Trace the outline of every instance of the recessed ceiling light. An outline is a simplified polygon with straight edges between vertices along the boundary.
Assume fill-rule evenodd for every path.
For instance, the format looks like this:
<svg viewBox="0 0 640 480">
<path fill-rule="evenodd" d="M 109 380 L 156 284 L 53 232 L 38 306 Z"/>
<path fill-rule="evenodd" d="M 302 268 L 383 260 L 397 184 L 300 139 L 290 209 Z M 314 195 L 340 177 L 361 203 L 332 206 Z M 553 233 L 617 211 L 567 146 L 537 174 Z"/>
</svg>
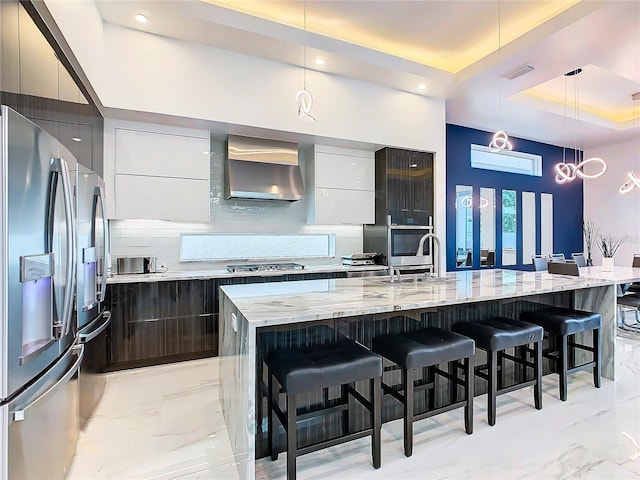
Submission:
<svg viewBox="0 0 640 480">
<path fill-rule="evenodd" d="M 427 84 L 425 83 L 421 83 L 418 87 L 419 90 L 423 91 L 427 89 Z"/>
<path fill-rule="evenodd" d="M 419 166 L 415 163 L 413 163 L 408 166 L 411 168 L 416 168 Z"/>
<path fill-rule="evenodd" d="M 81 138 L 77 137 L 73 137 L 72 140 L 76 142 L 81 142 L 82 140 Z"/>
<path fill-rule="evenodd" d="M 315 64 L 321 66 L 325 64 L 326 62 L 324 58 L 319 57 L 315 59 Z"/>
<path fill-rule="evenodd" d="M 145 15 L 141 14 L 136 14 L 135 17 L 136 20 L 141 23 L 148 23 L 149 20 L 148 19 Z"/>
</svg>

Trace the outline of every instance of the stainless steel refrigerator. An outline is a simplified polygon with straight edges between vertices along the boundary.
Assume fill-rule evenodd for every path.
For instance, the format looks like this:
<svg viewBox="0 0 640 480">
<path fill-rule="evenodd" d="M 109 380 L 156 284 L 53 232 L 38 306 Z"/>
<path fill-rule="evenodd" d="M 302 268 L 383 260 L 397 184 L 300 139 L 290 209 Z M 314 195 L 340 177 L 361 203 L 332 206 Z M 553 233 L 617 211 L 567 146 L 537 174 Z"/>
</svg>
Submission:
<svg viewBox="0 0 640 480">
<path fill-rule="evenodd" d="M 76 312 L 79 342 L 84 345 L 84 358 L 80 370 L 80 423 L 81 429 L 93 412 L 103 393 L 106 381 L 105 375 L 106 357 L 106 329 L 109 324 L 111 315 L 105 308 L 106 283 L 108 270 L 110 265 L 109 252 L 109 234 L 107 217 L 105 211 L 104 183 L 100 176 L 82 165 L 77 166 L 76 202 L 77 222 L 77 279 Z"/>
<path fill-rule="evenodd" d="M 76 344 L 77 325 L 74 310 L 76 264 L 75 215 L 73 188 L 78 165 L 72 154 L 53 137 L 33 123 L 8 107 L 2 105 L 0 113 L 0 436 L 0 478 L 23 479 L 63 479 L 75 454 L 79 428 L 77 371 L 83 358 L 84 347 Z"/>
</svg>

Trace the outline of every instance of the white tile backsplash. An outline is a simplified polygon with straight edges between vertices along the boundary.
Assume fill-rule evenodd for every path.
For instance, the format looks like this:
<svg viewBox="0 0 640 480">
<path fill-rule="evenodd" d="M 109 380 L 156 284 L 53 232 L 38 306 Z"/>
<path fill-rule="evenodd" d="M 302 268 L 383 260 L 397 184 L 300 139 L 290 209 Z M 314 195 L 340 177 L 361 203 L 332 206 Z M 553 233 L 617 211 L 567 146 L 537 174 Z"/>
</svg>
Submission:
<svg viewBox="0 0 640 480">
<path fill-rule="evenodd" d="M 111 253 L 115 264 L 115 258 L 125 256 L 154 256 L 158 258 L 158 266 L 163 265 L 172 271 L 217 269 L 222 268 L 229 262 L 180 262 L 180 233 L 273 233 L 304 234 L 335 233 L 336 256 L 331 259 L 300 259 L 301 263 L 308 265 L 339 264 L 343 255 L 362 252 L 363 236 L 361 225 L 306 225 L 307 199 L 308 191 L 304 199 L 293 203 L 285 202 L 242 200 L 228 200 L 224 198 L 224 170 L 225 148 L 224 142 L 211 141 L 210 223 L 188 223 L 154 220 L 111 220 Z M 300 165 L 303 170 L 304 179 L 304 155 L 300 152 Z"/>
</svg>

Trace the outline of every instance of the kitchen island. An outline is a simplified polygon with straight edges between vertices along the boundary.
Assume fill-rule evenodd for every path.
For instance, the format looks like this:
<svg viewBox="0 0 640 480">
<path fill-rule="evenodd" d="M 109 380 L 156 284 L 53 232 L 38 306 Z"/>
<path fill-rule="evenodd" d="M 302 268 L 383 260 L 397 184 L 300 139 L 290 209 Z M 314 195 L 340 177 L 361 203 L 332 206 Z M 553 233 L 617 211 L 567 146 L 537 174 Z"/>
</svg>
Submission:
<svg viewBox="0 0 640 480">
<path fill-rule="evenodd" d="M 257 403 L 262 397 L 256 395 L 256 372 L 261 361 L 259 343 L 264 333 L 323 324 L 367 346 L 376 334 L 423 327 L 429 325 L 447 328 L 459 321 L 475 321 L 498 315 L 516 318 L 520 312 L 546 308 L 552 305 L 569 307 L 601 313 L 603 317 L 602 338 L 602 373 L 605 378 L 614 379 L 615 301 L 615 282 L 610 279 L 574 277 L 537 272 L 526 272 L 496 269 L 483 271 L 452 272 L 439 279 L 420 280 L 416 277 L 406 277 L 393 283 L 386 277 L 317 280 L 271 284 L 221 286 L 220 299 L 221 322 L 220 326 L 221 384 L 221 400 L 230 439 L 241 478 L 255 479 L 256 450 L 259 454 L 263 418 L 256 419 Z M 398 417 L 390 409 L 386 415 L 387 419 Z"/>
</svg>

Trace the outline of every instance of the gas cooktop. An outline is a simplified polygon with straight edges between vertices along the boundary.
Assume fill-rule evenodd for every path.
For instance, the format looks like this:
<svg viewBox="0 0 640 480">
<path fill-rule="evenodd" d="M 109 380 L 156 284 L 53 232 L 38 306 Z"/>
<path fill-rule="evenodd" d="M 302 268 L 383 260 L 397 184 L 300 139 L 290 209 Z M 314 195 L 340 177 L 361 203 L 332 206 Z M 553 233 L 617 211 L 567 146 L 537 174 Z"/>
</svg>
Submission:
<svg viewBox="0 0 640 480">
<path fill-rule="evenodd" d="M 248 264 L 228 265 L 226 269 L 230 272 L 243 272 L 266 271 L 296 270 L 304 269 L 304 265 L 299 264 L 295 263 L 265 263 L 261 264 Z"/>
</svg>

